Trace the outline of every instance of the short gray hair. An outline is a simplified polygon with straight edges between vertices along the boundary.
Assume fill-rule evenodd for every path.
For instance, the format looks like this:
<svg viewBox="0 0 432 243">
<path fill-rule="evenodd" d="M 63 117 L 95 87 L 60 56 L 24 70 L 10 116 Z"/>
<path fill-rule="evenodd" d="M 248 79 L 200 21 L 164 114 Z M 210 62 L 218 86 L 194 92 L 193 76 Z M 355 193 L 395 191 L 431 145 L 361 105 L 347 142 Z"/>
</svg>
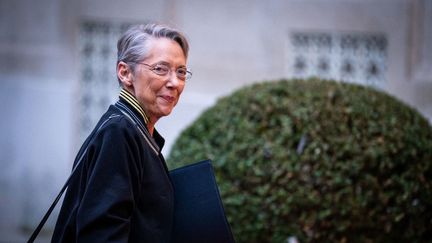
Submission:
<svg viewBox="0 0 432 243">
<path fill-rule="evenodd" d="M 184 34 L 177 30 L 161 24 L 151 23 L 152 24 L 140 25 L 135 25 L 129 28 L 120 38 L 117 43 L 117 64 L 122 61 L 129 65 L 132 71 L 135 72 L 135 68 L 136 64 L 143 61 L 147 57 L 148 51 L 148 44 L 150 39 L 155 38 L 167 38 L 172 40 L 178 43 L 182 49 L 185 56 L 187 58 L 189 49 L 189 45 L 187 40 Z"/>
</svg>

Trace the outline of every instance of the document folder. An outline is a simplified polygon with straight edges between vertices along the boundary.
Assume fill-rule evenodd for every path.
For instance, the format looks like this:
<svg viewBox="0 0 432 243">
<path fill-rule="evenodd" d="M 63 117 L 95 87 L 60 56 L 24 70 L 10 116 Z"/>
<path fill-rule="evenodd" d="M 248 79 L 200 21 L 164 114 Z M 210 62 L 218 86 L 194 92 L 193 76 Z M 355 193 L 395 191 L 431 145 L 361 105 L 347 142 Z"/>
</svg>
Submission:
<svg viewBox="0 0 432 243">
<path fill-rule="evenodd" d="M 175 204 L 175 210 L 172 242 L 185 242 L 192 243 L 196 242 L 203 243 L 228 243 L 235 242 L 232 232 L 226 217 L 215 178 L 213 168 L 210 160 L 206 160 L 200 162 L 172 170 L 170 173 L 174 188 Z"/>
</svg>

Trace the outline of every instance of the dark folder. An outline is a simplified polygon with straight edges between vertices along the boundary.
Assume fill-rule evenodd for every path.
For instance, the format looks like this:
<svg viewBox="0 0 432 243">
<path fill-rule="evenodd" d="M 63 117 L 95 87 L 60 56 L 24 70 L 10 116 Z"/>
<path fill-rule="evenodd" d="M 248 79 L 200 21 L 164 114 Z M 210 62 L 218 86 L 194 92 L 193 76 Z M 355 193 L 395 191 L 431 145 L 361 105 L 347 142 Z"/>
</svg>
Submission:
<svg viewBox="0 0 432 243">
<path fill-rule="evenodd" d="M 210 160 L 205 160 L 200 162 L 172 170 L 170 174 L 174 186 L 175 204 L 175 208 L 173 242 L 186 242 L 191 243 L 195 242 L 210 243 L 228 243 L 235 242 L 228 222 L 225 215 L 217 184 L 215 178 L 213 168 Z"/>
</svg>

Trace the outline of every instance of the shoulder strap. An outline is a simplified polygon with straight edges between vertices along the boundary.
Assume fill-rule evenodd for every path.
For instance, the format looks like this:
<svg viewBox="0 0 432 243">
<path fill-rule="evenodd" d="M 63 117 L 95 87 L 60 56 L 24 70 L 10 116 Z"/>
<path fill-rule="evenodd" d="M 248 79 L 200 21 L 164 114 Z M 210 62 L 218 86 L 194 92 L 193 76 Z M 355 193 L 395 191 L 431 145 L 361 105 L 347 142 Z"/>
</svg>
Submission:
<svg viewBox="0 0 432 243">
<path fill-rule="evenodd" d="M 68 186 L 72 178 L 75 174 L 79 165 L 81 164 L 83 158 L 87 151 L 88 147 L 86 147 L 84 151 L 81 154 L 76 164 L 61 190 L 42 219 L 39 224 L 34 231 L 27 242 L 30 243 L 34 242 L 34 241 L 40 232 L 50 215 L 58 202 L 62 196 L 64 192 Z M 93 136 L 98 133 L 103 126 L 112 118 L 119 116 L 120 115 L 113 114 L 103 122 L 100 125 L 97 129 Z"/>
</svg>

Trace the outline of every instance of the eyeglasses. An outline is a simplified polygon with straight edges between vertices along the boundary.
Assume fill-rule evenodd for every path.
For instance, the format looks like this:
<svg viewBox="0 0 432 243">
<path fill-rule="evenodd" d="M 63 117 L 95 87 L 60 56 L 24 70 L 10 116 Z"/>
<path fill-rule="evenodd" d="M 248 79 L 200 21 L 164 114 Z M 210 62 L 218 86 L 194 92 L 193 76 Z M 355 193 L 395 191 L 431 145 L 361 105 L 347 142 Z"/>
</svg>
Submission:
<svg viewBox="0 0 432 243">
<path fill-rule="evenodd" d="M 147 67 L 154 73 L 160 76 L 165 76 L 171 73 L 172 68 L 168 65 L 163 63 L 157 63 L 153 65 L 151 65 L 144 63 L 138 63 L 136 64 L 141 64 Z M 192 72 L 186 69 L 188 68 L 184 67 L 181 67 L 177 69 L 176 68 L 175 73 L 177 78 L 184 81 L 189 80 L 192 76 Z"/>
</svg>

